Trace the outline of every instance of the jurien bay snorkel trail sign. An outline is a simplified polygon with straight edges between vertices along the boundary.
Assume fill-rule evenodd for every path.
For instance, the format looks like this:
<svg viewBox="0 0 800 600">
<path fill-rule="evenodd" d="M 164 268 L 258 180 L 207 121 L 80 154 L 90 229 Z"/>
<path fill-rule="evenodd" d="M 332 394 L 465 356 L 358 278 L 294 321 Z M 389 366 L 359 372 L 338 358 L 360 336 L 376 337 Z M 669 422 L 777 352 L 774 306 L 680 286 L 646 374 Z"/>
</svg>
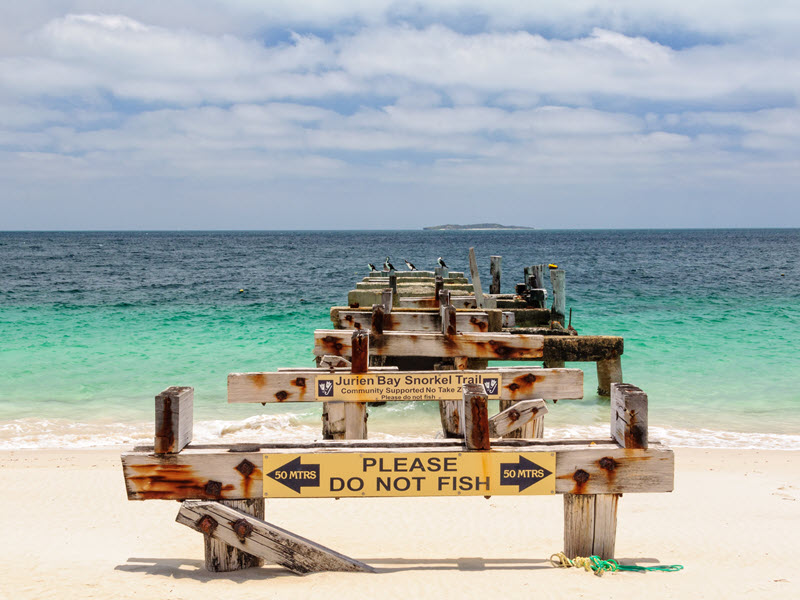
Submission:
<svg viewBox="0 0 800 600">
<path fill-rule="evenodd" d="M 555 452 L 414 452 L 406 453 L 384 452 L 338 454 L 313 453 L 301 454 L 263 454 L 263 482 L 264 496 L 271 498 L 373 497 L 530 495 L 555 494 Z"/>
<path fill-rule="evenodd" d="M 488 372 L 484 374 L 467 374 L 455 373 L 422 375 L 397 373 L 371 374 L 351 374 L 317 375 L 315 388 L 316 400 L 329 400 L 344 401 L 367 397 L 375 401 L 448 400 L 460 400 L 462 396 L 462 386 L 467 383 L 483 384 L 489 399 L 499 399 L 502 385 L 501 376 L 497 373 Z"/>
</svg>

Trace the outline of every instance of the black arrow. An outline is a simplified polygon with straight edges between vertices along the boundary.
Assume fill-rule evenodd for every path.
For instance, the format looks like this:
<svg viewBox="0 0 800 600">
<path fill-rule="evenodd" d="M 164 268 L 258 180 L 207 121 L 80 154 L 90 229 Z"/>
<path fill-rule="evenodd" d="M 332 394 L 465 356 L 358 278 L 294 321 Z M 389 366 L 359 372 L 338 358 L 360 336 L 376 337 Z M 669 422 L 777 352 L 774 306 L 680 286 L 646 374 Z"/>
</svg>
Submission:
<svg viewBox="0 0 800 600">
<path fill-rule="evenodd" d="M 500 485 L 518 485 L 518 492 L 522 491 L 552 474 L 549 470 L 543 468 L 522 456 L 519 456 L 519 463 L 500 463 L 501 472 Z"/>
<path fill-rule="evenodd" d="M 288 487 L 299 494 L 302 487 L 320 487 L 320 464 L 306 465 L 301 464 L 301 457 L 297 457 L 291 461 L 269 473 L 268 476 Z"/>
</svg>

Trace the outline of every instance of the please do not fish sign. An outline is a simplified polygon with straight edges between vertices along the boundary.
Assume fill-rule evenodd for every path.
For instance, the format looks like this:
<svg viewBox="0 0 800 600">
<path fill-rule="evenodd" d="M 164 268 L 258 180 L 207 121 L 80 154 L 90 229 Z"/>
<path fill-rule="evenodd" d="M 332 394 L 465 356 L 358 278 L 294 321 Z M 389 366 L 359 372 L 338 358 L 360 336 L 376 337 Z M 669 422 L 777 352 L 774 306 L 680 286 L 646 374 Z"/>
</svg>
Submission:
<svg viewBox="0 0 800 600">
<path fill-rule="evenodd" d="M 552 452 L 490 452 L 419 452 L 397 453 L 393 452 L 343 453 L 263 454 L 263 489 L 266 498 L 376 497 L 528 495 L 555 494 L 556 455 Z"/>
<path fill-rule="evenodd" d="M 315 399 L 327 401 L 384 401 L 457 400 L 462 399 L 462 386 L 468 383 L 483 384 L 489 399 L 499 399 L 502 383 L 500 374 L 490 372 L 485 374 L 471 373 L 447 372 L 432 374 L 405 374 L 397 372 L 381 374 L 372 373 L 360 374 L 335 374 L 328 376 L 320 375 L 316 377 Z"/>
</svg>

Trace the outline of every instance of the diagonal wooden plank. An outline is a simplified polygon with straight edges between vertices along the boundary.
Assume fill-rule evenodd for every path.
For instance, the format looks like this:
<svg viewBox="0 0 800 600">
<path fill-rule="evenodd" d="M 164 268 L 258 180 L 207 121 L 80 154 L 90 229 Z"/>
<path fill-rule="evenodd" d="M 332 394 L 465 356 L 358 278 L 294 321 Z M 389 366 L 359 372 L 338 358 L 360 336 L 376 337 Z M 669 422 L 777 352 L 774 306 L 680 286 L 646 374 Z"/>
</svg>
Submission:
<svg viewBox="0 0 800 600">
<path fill-rule="evenodd" d="M 302 574 L 312 572 L 329 571 L 374 572 L 373 568 L 363 562 L 353 559 L 293 533 L 262 520 L 214 501 L 187 500 L 183 502 L 175 521 L 224 542 L 229 545 L 270 562 L 276 563 L 296 573 Z"/>
</svg>

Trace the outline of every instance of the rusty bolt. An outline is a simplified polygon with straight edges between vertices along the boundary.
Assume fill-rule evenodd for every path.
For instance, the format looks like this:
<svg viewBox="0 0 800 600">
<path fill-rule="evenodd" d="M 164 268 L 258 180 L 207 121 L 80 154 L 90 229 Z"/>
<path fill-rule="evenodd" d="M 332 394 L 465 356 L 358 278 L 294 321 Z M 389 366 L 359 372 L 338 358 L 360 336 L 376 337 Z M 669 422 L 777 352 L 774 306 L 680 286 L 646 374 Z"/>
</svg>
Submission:
<svg viewBox="0 0 800 600">
<path fill-rule="evenodd" d="M 232 523 L 232 527 L 238 539 L 242 542 L 248 537 L 250 536 L 253 530 L 253 527 L 246 519 L 242 518 Z"/>
<path fill-rule="evenodd" d="M 304 377 L 297 377 L 295 381 L 295 386 L 305 388 L 306 386 L 306 378 Z"/>
<path fill-rule="evenodd" d="M 203 533 L 207 535 L 211 535 L 217 527 L 218 525 L 217 521 L 212 517 L 208 515 L 203 515 L 196 523 L 198 529 Z"/>
<path fill-rule="evenodd" d="M 253 463 L 246 459 L 245 459 L 234 468 L 240 472 L 243 476 L 248 477 L 254 472 L 256 467 Z"/>
<path fill-rule="evenodd" d="M 204 490 L 206 495 L 214 497 L 220 497 L 222 490 L 222 486 L 221 482 L 210 480 L 205 486 Z"/>
<path fill-rule="evenodd" d="M 277 401 L 281 402 L 285 401 L 288 397 L 289 394 L 285 391 L 284 390 L 280 390 L 274 395 L 277 400 Z"/>
<path fill-rule="evenodd" d="M 574 473 L 573 477 L 574 481 L 580 485 L 584 484 L 590 478 L 589 473 L 581 469 L 579 469 Z"/>
<path fill-rule="evenodd" d="M 520 415 L 520 413 L 515 409 L 511 409 L 508 414 L 509 419 L 511 422 L 515 422 L 519 419 Z"/>
<path fill-rule="evenodd" d="M 599 467 L 610 472 L 615 470 L 617 466 L 617 462 L 613 458 L 609 457 L 603 457 L 598 461 Z"/>
</svg>

